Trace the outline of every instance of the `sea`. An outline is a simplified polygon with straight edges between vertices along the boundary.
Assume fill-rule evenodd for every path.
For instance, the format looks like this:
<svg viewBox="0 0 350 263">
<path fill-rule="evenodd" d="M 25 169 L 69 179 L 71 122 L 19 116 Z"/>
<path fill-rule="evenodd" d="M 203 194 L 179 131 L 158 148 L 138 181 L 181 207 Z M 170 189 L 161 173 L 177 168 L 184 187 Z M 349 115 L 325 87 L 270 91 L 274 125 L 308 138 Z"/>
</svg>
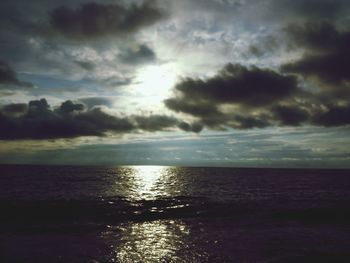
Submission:
<svg viewBox="0 0 350 263">
<path fill-rule="evenodd" d="M 103 262 L 155 262 L 294 262 L 350 262 L 350 170 L 332 169 L 223 168 L 197 167 L 139 166 L 68 166 L 0 165 L 0 263 L 25 262 L 88 262 L 92 263 Z"/>
</svg>

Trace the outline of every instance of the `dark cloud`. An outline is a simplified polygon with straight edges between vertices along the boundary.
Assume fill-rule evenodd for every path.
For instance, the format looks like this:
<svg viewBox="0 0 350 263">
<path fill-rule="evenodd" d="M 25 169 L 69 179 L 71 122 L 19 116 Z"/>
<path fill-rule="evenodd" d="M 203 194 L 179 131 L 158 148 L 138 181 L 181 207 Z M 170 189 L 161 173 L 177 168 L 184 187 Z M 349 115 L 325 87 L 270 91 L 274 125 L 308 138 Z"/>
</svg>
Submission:
<svg viewBox="0 0 350 263">
<path fill-rule="evenodd" d="M 296 79 L 288 75 L 284 75 L 267 69 L 260 69 L 256 67 L 248 68 L 238 65 L 229 64 L 215 76 L 206 80 L 186 78 L 175 86 L 175 96 L 164 101 L 166 107 L 173 111 L 190 115 L 196 118 L 200 124 L 212 129 L 224 129 L 228 127 L 236 129 L 264 128 L 270 126 L 299 126 L 303 124 L 311 124 L 321 126 L 339 126 L 349 124 L 349 106 L 334 106 L 336 102 L 348 102 L 338 94 L 344 95 L 344 91 L 339 93 L 330 92 L 310 93 L 298 87 Z M 185 131 L 191 130 L 191 125 L 183 123 L 178 126 Z"/>
<path fill-rule="evenodd" d="M 47 100 L 43 98 L 39 100 L 36 100 L 30 101 L 28 105 L 29 105 L 30 112 L 34 111 L 39 112 L 47 112 L 49 110 L 50 106 L 47 101 Z"/>
<path fill-rule="evenodd" d="M 346 1 L 332 0 L 310 0 L 306 1 L 302 0 L 299 0 L 295 1 L 295 0 L 291 2 L 289 1 L 280 1 L 284 3 L 288 2 L 292 5 L 294 5 L 294 10 L 299 14 L 307 16 L 305 17 L 314 18 L 327 18 L 325 17 L 331 18 L 337 15 L 341 9 L 342 5 L 343 4 L 341 3 Z"/>
<path fill-rule="evenodd" d="M 92 2 L 83 4 L 78 9 L 72 9 L 66 6 L 59 7 L 53 10 L 50 15 L 50 20 L 52 27 L 66 37 L 74 39 L 86 39 L 100 37 L 108 35 L 115 35 L 129 33 L 133 33 L 144 27 L 151 25 L 161 19 L 164 15 L 163 11 L 156 6 L 153 1 L 146 1 L 140 5 L 133 4 L 128 6 L 124 6 L 117 4 L 101 4 Z"/>
<path fill-rule="evenodd" d="M 179 128 L 184 131 L 189 132 L 193 132 L 198 133 L 202 131 L 203 127 L 203 125 L 201 123 L 195 122 L 191 124 L 190 124 L 186 122 L 180 122 L 178 125 Z"/>
<path fill-rule="evenodd" d="M 43 139 L 66 138 L 71 138 L 81 136 L 103 136 L 106 131 L 121 132 L 130 131 L 134 128 L 131 122 L 124 118 L 120 118 L 108 115 L 99 109 L 94 109 L 90 111 L 85 111 L 78 114 L 72 114 L 77 107 L 81 109 L 81 104 L 74 104 L 71 102 L 64 102 L 57 110 L 52 110 L 45 99 L 34 101 L 30 101 L 28 105 L 28 111 L 22 116 L 15 118 L 9 116 L 2 112 L 0 114 L 1 129 L 0 134 L 0 139 Z"/>
<path fill-rule="evenodd" d="M 281 101 L 285 100 L 299 92 L 295 77 L 283 75 L 268 69 L 262 69 L 255 67 L 245 67 L 241 65 L 228 64 L 218 74 L 211 78 L 205 80 L 188 78 L 179 83 L 175 87 L 175 96 L 164 101 L 166 107 L 176 112 L 185 113 L 198 118 L 201 124 L 211 128 L 222 129 L 229 127 L 240 129 L 261 128 L 266 127 L 273 124 L 274 119 L 270 115 L 265 113 Z M 283 123 L 290 125 L 295 124 L 283 121 Z M 227 109 L 228 106 L 234 107 Z"/>
<path fill-rule="evenodd" d="M 191 98 L 177 97 L 178 98 L 173 98 L 165 100 L 164 102 L 167 108 L 168 108 L 176 112 L 181 112 L 189 114 L 193 116 L 200 117 L 204 117 L 221 115 L 215 104 L 206 101 L 204 102 L 193 100 Z"/>
<path fill-rule="evenodd" d="M 142 44 L 137 46 L 133 48 L 130 48 L 125 51 L 119 55 L 119 57 L 124 63 L 133 64 L 140 64 L 155 61 L 156 57 L 156 55 L 153 50 L 146 45 Z"/>
<path fill-rule="evenodd" d="M 155 131 L 164 130 L 164 129 L 173 127 L 177 125 L 179 121 L 175 117 L 171 117 L 164 115 L 152 115 L 148 116 L 136 116 L 134 117 L 138 125 L 138 126 L 141 130 L 150 131 Z"/>
<path fill-rule="evenodd" d="M 308 112 L 300 108 L 291 106 L 277 106 L 271 110 L 275 115 L 276 118 L 282 126 L 298 126 L 304 122 L 308 120 L 309 116 Z"/>
<path fill-rule="evenodd" d="M 87 124 L 85 125 L 91 127 L 93 131 L 97 130 L 98 132 L 94 135 L 101 136 L 108 132 L 119 133 L 123 133 L 130 132 L 136 129 L 135 125 L 129 118 L 125 117 L 120 118 L 106 113 L 99 108 L 93 108 L 92 110 L 85 112 L 81 114 L 77 114 L 75 117 L 77 123 L 81 122 Z"/>
<path fill-rule="evenodd" d="M 84 136 L 104 136 L 108 133 L 120 134 L 134 132 L 141 130 L 150 132 L 161 131 L 177 127 L 181 122 L 175 117 L 163 115 L 157 115 L 143 116 L 135 115 L 124 117 L 120 117 L 108 114 L 100 108 L 96 107 L 89 109 L 85 109 L 84 105 L 79 103 L 75 103 L 69 100 L 62 103 L 59 107 L 52 109 L 45 98 L 31 101 L 27 104 L 9 104 L 0 108 L 0 139 L 10 140 L 13 139 L 43 139 L 72 138 Z M 198 132 L 202 129 L 197 124 L 193 124 L 189 131 Z"/>
<path fill-rule="evenodd" d="M 185 113 L 192 116 L 199 118 L 202 126 L 205 125 L 208 127 L 217 129 L 217 128 L 221 129 L 222 124 L 227 122 L 228 117 L 220 111 L 219 111 L 218 107 L 215 103 L 207 101 L 198 101 L 190 99 L 184 98 L 180 96 L 175 98 L 168 99 L 164 101 L 166 107 L 176 112 L 181 113 Z M 181 129 L 186 130 L 184 125 Z"/>
<path fill-rule="evenodd" d="M 288 36 L 288 40 L 290 41 L 290 45 L 295 48 L 305 48 L 313 52 L 327 52 L 330 50 L 337 49 L 338 41 L 340 35 L 338 31 L 333 24 L 325 21 L 318 22 L 308 22 L 304 24 L 290 24 L 284 29 Z"/>
<path fill-rule="evenodd" d="M 324 83 L 323 87 L 336 87 L 341 88 L 344 83 L 350 80 L 350 63 L 348 58 L 350 57 L 350 31 L 340 31 L 332 24 L 328 22 L 315 22 L 302 25 L 295 25 L 289 26 L 286 30 L 294 47 L 302 48 L 306 51 L 304 55 L 301 59 L 286 64 L 281 67 L 283 72 L 296 73 L 308 78 L 315 78 Z"/>
<path fill-rule="evenodd" d="M 0 61 L 0 83 L 10 84 L 17 83 L 18 83 L 18 80 L 16 74 L 9 65 L 9 64 L 3 61 Z"/>
<path fill-rule="evenodd" d="M 30 83 L 21 81 L 17 78 L 17 74 L 16 73 L 10 66 L 7 62 L 0 60 L 0 89 L 8 88 L 9 84 L 11 87 L 12 88 L 30 88 L 34 86 Z"/>
<path fill-rule="evenodd" d="M 71 113 L 75 111 L 80 111 L 84 110 L 84 105 L 82 104 L 76 104 L 69 100 L 62 103 L 59 109 L 59 112 L 63 114 L 67 114 Z"/>
<path fill-rule="evenodd" d="M 257 117 L 251 116 L 237 115 L 233 117 L 233 119 L 229 125 L 231 127 L 238 129 L 243 129 L 260 128 L 264 128 L 271 125 L 271 124 L 267 118 L 265 120 L 264 117 Z"/>
<path fill-rule="evenodd" d="M 342 7 L 346 4 L 346 0 L 296 0 L 292 1 L 286 0 L 277 0 L 273 2 L 274 11 L 279 11 L 285 15 L 289 13 L 295 20 L 295 15 L 299 18 L 314 19 L 324 19 L 328 18 L 330 19 L 336 17 L 342 11 Z"/>
<path fill-rule="evenodd" d="M 313 120 L 312 120 L 314 124 L 328 127 L 335 126 L 339 126 L 350 125 L 350 105 L 346 105 L 342 106 L 331 106 L 327 108 L 327 110 L 318 113 L 313 116 Z"/>
<path fill-rule="evenodd" d="M 34 34 L 39 32 L 43 30 L 44 23 L 45 25 L 45 21 L 42 17 L 46 15 L 45 8 L 49 1 L 31 1 L 31 2 L 20 0 L 16 1 L 6 0 L 2 0 L 0 4 L 1 5 L 0 12 L 0 17 L 2 24 L 2 31 L 16 32 L 20 32 L 26 35 Z"/>
<path fill-rule="evenodd" d="M 0 112 L 4 112 L 7 115 L 20 115 L 24 114 L 27 110 L 28 109 L 28 105 L 24 103 L 12 103 L 14 104 L 10 104 L 4 105 L 4 106 L 0 108 Z"/>
<path fill-rule="evenodd" d="M 206 80 L 188 78 L 177 84 L 174 88 L 184 97 L 190 98 L 196 101 L 212 101 L 218 103 L 237 103 L 252 107 L 271 104 L 278 100 L 288 97 L 296 91 L 297 87 L 297 82 L 295 77 L 282 75 L 269 69 L 263 69 L 253 66 L 249 68 L 238 64 L 228 64 L 215 76 Z"/>
</svg>

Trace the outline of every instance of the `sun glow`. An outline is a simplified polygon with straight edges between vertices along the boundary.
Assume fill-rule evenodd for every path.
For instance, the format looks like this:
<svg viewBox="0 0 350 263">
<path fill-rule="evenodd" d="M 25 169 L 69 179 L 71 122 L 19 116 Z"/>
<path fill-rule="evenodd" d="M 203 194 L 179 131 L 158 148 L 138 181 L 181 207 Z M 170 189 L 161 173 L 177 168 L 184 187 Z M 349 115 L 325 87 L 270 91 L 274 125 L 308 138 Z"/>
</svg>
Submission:
<svg viewBox="0 0 350 263">
<path fill-rule="evenodd" d="M 167 65 L 159 65 L 155 66 L 148 66 L 144 68 L 140 71 L 137 79 L 138 87 L 139 87 L 138 92 L 141 92 L 143 96 L 147 97 L 147 100 L 156 101 L 161 101 L 165 99 L 169 95 L 171 90 L 176 83 L 177 75 L 177 70 L 173 66 Z"/>
</svg>

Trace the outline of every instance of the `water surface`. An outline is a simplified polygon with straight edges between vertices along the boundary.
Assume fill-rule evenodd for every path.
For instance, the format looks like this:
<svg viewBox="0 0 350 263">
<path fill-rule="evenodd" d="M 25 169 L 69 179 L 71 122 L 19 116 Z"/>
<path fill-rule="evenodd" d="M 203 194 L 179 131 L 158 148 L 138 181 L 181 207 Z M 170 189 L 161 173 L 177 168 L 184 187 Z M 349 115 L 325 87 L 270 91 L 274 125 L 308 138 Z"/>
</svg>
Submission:
<svg viewBox="0 0 350 263">
<path fill-rule="evenodd" d="M 149 166 L 121 167 L 65 166 L 6 166 L 0 166 L 0 235 L 1 253 L 6 262 L 349 262 L 350 228 L 349 220 L 350 182 L 348 170 L 276 169 L 192 168 Z"/>
</svg>

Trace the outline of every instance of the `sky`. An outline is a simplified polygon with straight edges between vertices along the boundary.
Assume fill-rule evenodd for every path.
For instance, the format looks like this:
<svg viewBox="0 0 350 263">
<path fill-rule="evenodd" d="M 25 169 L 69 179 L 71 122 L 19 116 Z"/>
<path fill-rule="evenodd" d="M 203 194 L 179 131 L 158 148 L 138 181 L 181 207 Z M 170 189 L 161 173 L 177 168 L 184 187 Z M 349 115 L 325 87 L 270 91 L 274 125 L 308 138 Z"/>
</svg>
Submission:
<svg viewBox="0 0 350 263">
<path fill-rule="evenodd" d="M 299 167 L 350 168 L 350 2 L 345 0 L 160 0 L 156 1 L 120 0 L 34 0 L 1 0 L 0 8 L 0 163 L 63 164 L 220 166 L 255 167 Z"/>
</svg>

